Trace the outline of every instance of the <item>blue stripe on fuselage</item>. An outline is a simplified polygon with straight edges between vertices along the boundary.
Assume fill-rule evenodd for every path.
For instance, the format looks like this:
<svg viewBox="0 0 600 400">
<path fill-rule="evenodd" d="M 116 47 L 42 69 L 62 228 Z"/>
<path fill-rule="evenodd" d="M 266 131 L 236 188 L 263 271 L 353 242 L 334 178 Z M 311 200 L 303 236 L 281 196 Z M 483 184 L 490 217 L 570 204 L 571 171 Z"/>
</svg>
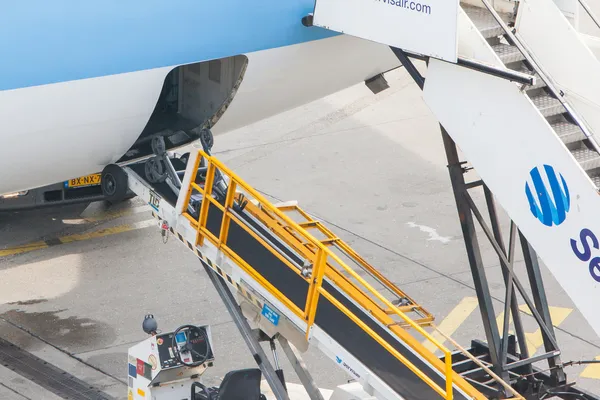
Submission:
<svg viewBox="0 0 600 400">
<path fill-rule="evenodd" d="M 328 37 L 336 34 L 316 27 L 306 28 L 301 23 L 301 18 L 313 10 L 315 0 L 101 0 L 21 0 L 3 3 L 0 17 L 0 90 L 5 90 L 183 64 L 290 45 Z"/>
</svg>

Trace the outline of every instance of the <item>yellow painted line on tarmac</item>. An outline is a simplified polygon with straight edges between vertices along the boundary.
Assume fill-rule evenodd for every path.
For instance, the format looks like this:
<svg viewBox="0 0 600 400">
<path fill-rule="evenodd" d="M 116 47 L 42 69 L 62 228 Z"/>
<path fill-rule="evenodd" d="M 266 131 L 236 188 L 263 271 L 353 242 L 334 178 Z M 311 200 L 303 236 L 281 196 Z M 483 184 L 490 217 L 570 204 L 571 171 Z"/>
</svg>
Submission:
<svg viewBox="0 0 600 400">
<path fill-rule="evenodd" d="M 127 216 L 144 212 L 149 212 L 152 210 L 150 206 L 146 205 L 141 206 L 126 208 L 119 210 L 113 210 L 109 209 L 95 214 L 88 217 L 84 217 L 83 220 L 87 222 L 97 222 L 105 220 L 113 219 L 125 216 Z"/>
<path fill-rule="evenodd" d="M 470 315 L 478 306 L 478 301 L 476 297 L 465 297 L 446 317 L 438 326 L 439 330 L 450 337 Z M 439 332 L 435 331 L 430 335 L 443 345 L 446 339 Z M 437 348 L 433 343 L 426 339 L 423 344 L 426 348 L 432 352 L 436 352 Z"/>
<path fill-rule="evenodd" d="M 504 311 L 503 311 L 497 316 L 496 321 L 498 328 L 499 332 L 501 337 L 503 333 L 504 321 Z M 509 319 L 509 327 L 512 322 L 512 314 Z M 514 334 L 514 332 L 513 330 L 509 328 L 509 334 Z"/>
<path fill-rule="evenodd" d="M 156 220 L 152 219 L 150 220 L 144 221 L 137 223 L 120 225 L 118 226 L 102 229 L 88 233 L 68 235 L 59 239 L 63 245 L 64 244 L 79 241 L 83 241 L 112 235 L 149 227 L 157 224 Z"/>
<path fill-rule="evenodd" d="M 580 377 L 594 379 L 600 379 L 600 364 L 590 364 L 581 372 Z M 594 359 L 600 361 L 600 356 L 598 356 Z"/>
<path fill-rule="evenodd" d="M 543 337 L 541 329 L 537 329 L 534 333 L 525 333 L 528 348 L 530 356 L 533 356 L 540 347 L 543 346 Z M 553 325 L 557 328 L 574 310 L 570 308 L 558 307 L 554 307 L 550 306 L 549 309 Z M 520 310 L 529 315 L 533 315 L 532 314 L 529 308 L 525 303 L 519 306 Z"/>
<path fill-rule="evenodd" d="M 44 241 L 37 241 L 39 242 L 34 242 L 24 245 L 6 249 L 0 251 L 0 257 L 19 254 L 28 252 L 38 250 L 49 247 Z"/>
<path fill-rule="evenodd" d="M 534 355 L 539 348 L 543 345 L 543 337 L 541 329 L 538 328 L 534 333 L 525 333 L 528 350 L 530 355 Z M 550 314 L 555 327 L 559 326 L 570 314 L 574 309 L 559 307 L 549 307 Z M 504 313 L 502 310 L 496 320 L 500 334 L 503 332 Z M 518 307 L 521 311 L 531 316 L 532 314 L 529 308 L 526 304 L 523 304 Z M 511 329 L 509 329 L 509 333 L 513 334 L 515 332 Z M 512 324 L 512 315 L 508 322 Z"/>
<path fill-rule="evenodd" d="M 69 235 L 48 240 L 36 242 L 21 246 L 0 250 L 0 257 L 25 253 L 50 247 L 63 244 L 99 238 L 122 233 L 130 231 L 142 229 L 152 226 L 157 226 L 157 221 L 154 219 L 153 219 L 130 224 L 125 224 L 86 233 Z"/>
</svg>

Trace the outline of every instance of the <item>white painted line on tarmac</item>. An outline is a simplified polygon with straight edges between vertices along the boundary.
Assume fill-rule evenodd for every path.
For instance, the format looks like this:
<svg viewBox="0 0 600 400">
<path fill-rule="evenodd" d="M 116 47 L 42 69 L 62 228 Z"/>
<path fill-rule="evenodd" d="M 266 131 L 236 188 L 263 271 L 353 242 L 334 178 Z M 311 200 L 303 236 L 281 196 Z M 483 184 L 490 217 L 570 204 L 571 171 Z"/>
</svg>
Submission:
<svg viewBox="0 0 600 400">
<path fill-rule="evenodd" d="M 448 237 L 442 236 L 439 234 L 435 228 L 429 227 L 424 225 L 420 225 L 413 222 L 407 222 L 406 224 L 410 227 L 415 228 L 419 228 L 420 231 L 428 234 L 429 236 L 428 241 L 438 241 L 443 243 L 447 243 L 451 241 L 452 237 Z"/>
</svg>

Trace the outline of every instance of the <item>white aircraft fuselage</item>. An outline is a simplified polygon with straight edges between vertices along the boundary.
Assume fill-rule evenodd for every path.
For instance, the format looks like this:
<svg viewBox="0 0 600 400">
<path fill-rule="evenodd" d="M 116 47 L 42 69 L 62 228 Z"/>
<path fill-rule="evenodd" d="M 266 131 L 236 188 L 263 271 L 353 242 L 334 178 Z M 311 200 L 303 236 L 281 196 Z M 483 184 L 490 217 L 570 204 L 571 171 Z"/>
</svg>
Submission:
<svg viewBox="0 0 600 400">
<path fill-rule="evenodd" d="M 309 0 L 242 2 L 230 0 L 208 3 L 189 0 L 173 0 L 166 2 L 128 1 L 78 2 L 61 0 L 52 2 L 17 2 L 5 7 L 0 15 L 0 52 L 2 59 L 0 63 L 0 194 L 29 189 L 100 171 L 108 164 L 149 155 L 143 138 L 169 130 L 173 133 L 168 144 L 171 149 L 190 143 L 194 127 L 209 126 L 217 135 L 320 98 L 400 65 L 387 46 L 301 24 L 301 18 L 314 10 L 314 2 Z"/>
</svg>

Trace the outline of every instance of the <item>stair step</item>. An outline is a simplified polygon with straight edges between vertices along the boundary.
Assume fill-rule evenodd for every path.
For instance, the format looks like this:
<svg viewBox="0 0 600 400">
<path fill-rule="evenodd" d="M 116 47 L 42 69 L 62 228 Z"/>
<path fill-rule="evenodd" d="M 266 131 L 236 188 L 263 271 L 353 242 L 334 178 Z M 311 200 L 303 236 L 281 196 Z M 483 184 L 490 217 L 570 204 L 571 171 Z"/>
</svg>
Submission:
<svg viewBox="0 0 600 400">
<path fill-rule="evenodd" d="M 496 53 L 504 64 L 521 61 L 525 60 L 525 57 L 519 50 L 516 46 L 501 43 L 492 46 L 492 48 Z"/>
<path fill-rule="evenodd" d="M 462 5 L 463 9 L 468 16 L 485 39 L 502 36 L 505 32 L 486 8 L 477 7 L 469 5 Z M 501 15 L 501 17 L 504 21 L 508 21 L 508 15 Z"/>
<path fill-rule="evenodd" d="M 551 126 L 559 137 L 565 144 L 572 143 L 586 139 L 586 137 L 582 130 L 575 124 L 566 121 L 562 121 L 551 124 Z"/>
<path fill-rule="evenodd" d="M 542 80 L 538 74 L 528 68 L 523 64 L 521 64 L 520 68 L 517 69 L 517 71 L 526 74 L 535 76 L 536 81 L 535 85 L 526 88 L 526 90 L 532 90 L 540 88 L 546 87 L 546 83 Z"/>
<path fill-rule="evenodd" d="M 582 167 L 586 171 L 596 168 L 600 167 L 600 155 L 594 151 L 587 148 L 588 147 L 584 147 L 571 151 L 571 152 L 577 161 Z"/>
<path fill-rule="evenodd" d="M 532 97 L 531 98 L 532 101 L 544 117 L 548 117 L 564 113 L 566 111 L 560 101 L 546 93 Z"/>
</svg>

